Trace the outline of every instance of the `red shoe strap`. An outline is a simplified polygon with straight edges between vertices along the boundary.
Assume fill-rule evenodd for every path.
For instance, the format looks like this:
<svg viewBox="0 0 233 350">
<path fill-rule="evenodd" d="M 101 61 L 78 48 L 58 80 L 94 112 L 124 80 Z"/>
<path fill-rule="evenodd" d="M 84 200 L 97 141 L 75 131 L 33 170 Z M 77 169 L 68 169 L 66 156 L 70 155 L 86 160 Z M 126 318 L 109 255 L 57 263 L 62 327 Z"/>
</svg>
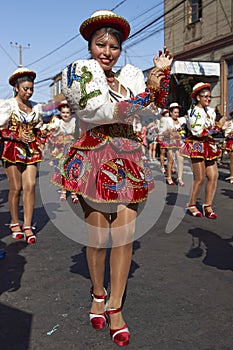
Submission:
<svg viewBox="0 0 233 350">
<path fill-rule="evenodd" d="M 122 309 L 122 307 L 115 309 L 107 308 L 106 311 L 107 314 L 110 315 L 120 312 Z"/>
</svg>

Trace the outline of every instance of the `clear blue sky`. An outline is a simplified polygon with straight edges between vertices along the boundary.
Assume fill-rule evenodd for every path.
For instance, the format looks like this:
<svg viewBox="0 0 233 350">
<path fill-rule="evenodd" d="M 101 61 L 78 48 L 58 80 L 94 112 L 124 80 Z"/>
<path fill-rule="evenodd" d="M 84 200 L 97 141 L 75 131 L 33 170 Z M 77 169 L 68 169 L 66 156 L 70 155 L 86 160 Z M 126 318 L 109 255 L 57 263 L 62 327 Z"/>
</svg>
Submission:
<svg viewBox="0 0 233 350">
<path fill-rule="evenodd" d="M 35 71 L 37 75 L 33 100 L 47 103 L 50 98 L 50 85 L 53 80 L 41 81 L 55 76 L 67 65 L 77 59 L 86 59 L 88 55 L 86 42 L 79 34 L 79 27 L 83 20 L 87 19 L 95 11 L 101 9 L 115 9 L 114 12 L 126 18 L 131 26 L 131 35 L 163 15 L 163 1 L 155 0 L 140 1 L 130 0 L 86 1 L 68 0 L 61 2 L 50 0 L 31 1 L 25 0 L 2 1 L 1 8 L 0 35 L 0 99 L 12 97 L 12 89 L 8 82 L 9 77 L 19 64 L 20 58 L 19 46 L 22 46 L 22 61 L 23 65 Z M 118 62 L 119 66 L 129 63 L 133 64 L 143 69 L 153 66 L 153 57 L 164 44 L 163 31 L 163 17 L 145 30 L 138 36 L 133 37 L 125 43 L 121 57 Z"/>
</svg>

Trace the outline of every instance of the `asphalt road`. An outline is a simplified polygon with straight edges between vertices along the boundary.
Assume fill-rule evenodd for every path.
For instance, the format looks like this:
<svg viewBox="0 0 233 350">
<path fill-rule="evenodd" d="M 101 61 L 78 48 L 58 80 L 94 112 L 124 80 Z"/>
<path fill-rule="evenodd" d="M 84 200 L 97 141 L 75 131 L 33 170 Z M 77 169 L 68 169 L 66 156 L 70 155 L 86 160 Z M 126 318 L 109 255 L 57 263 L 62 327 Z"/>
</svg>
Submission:
<svg viewBox="0 0 233 350">
<path fill-rule="evenodd" d="M 156 183 L 156 189 L 145 207 L 140 208 L 133 258 L 129 277 L 124 306 L 124 315 L 131 332 L 131 339 L 128 349 L 187 350 L 233 350 L 233 227 L 232 223 L 233 207 L 233 185 L 225 181 L 228 171 L 228 163 L 219 166 L 219 180 L 213 208 L 218 212 L 218 219 L 196 218 L 184 213 L 183 207 L 187 201 L 192 177 L 188 163 L 185 167 L 185 188 L 167 185 L 157 163 L 152 165 Z M 85 229 L 79 203 L 74 207 L 69 198 L 65 203 L 60 203 L 58 190 L 48 181 L 51 175 L 51 168 L 47 159 L 39 168 L 34 219 L 36 223 L 37 243 L 32 246 L 27 246 L 22 242 L 13 241 L 5 224 L 10 220 L 7 198 L 8 184 L 2 167 L 0 167 L 0 249 L 6 250 L 6 257 L 0 261 L 0 350 L 86 350 L 93 349 L 98 350 L 117 349 L 110 339 L 108 327 L 101 331 L 96 331 L 91 328 L 88 317 L 90 302 L 89 290 L 91 286 L 85 256 Z M 198 201 L 202 204 L 204 195 L 203 190 Z M 106 273 L 106 285 L 109 279 Z"/>
</svg>

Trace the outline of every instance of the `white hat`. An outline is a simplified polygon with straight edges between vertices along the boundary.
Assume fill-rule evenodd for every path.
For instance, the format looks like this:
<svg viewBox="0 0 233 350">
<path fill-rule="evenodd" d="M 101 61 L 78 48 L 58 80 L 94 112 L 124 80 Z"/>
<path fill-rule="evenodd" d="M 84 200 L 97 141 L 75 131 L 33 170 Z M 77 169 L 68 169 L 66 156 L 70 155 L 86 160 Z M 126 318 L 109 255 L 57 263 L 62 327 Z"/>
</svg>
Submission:
<svg viewBox="0 0 233 350">
<path fill-rule="evenodd" d="M 174 102 L 170 104 L 169 109 L 169 110 L 175 108 L 179 108 L 180 110 L 181 106 L 176 102 Z"/>
<path fill-rule="evenodd" d="M 193 90 L 191 96 L 193 98 L 195 98 L 197 94 L 199 94 L 200 91 L 204 89 L 210 89 L 211 85 L 209 83 L 205 83 L 201 82 L 199 83 L 197 83 L 193 88 Z"/>
</svg>

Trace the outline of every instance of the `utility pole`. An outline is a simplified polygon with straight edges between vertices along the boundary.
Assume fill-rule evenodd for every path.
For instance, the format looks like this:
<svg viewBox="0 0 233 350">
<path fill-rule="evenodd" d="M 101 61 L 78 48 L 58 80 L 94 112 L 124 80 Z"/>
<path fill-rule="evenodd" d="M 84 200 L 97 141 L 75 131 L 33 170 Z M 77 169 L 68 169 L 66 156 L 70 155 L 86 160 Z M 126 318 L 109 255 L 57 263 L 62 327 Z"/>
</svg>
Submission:
<svg viewBox="0 0 233 350">
<path fill-rule="evenodd" d="M 127 52 L 125 48 L 124 52 L 125 54 L 124 56 L 125 66 L 127 62 Z"/>
<path fill-rule="evenodd" d="M 27 44 L 27 46 L 22 46 L 22 45 L 17 43 L 17 41 L 14 45 L 13 42 L 10 42 L 11 46 L 14 48 L 20 49 L 19 50 L 19 63 L 18 67 L 22 67 L 23 66 L 22 61 L 22 50 L 24 49 L 28 49 L 30 48 L 30 44 Z"/>
</svg>

